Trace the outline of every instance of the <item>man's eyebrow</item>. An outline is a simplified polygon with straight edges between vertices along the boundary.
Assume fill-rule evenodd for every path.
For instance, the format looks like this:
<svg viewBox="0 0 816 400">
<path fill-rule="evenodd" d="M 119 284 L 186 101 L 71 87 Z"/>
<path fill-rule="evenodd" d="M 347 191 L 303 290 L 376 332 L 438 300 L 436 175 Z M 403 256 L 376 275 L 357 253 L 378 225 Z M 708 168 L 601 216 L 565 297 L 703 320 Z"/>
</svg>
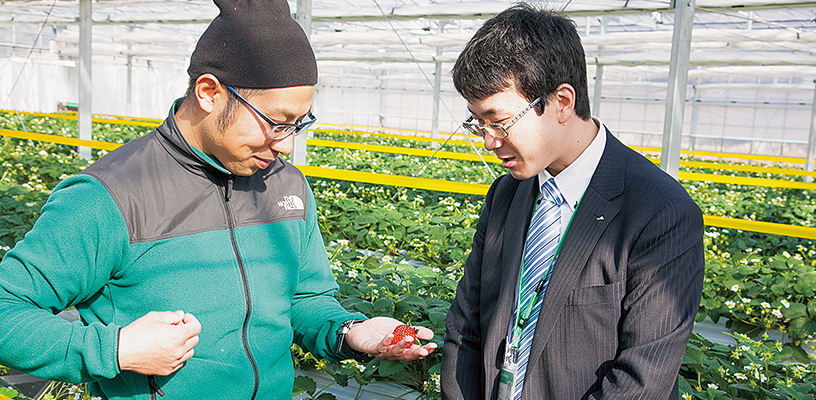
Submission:
<svg viewBox="0 0 816 400">
<path fill-rule="evenodd" d="M 485 109 L 484 113 L 478 115 L 478 117 L 489 117 L 494 115 L 498 112 L 493 108 L 491 108 L 486 110 Z M 468 106 L 468 111 L 475 117 L 477 116 L 476 112 L 475 114 Z"/>
<path fill-rule="evenodd" d="M 297 112 L 280 108 L 274 109 L 269 111 L 271 111 L 268 115 L 282 115 L 286 121 L 294 120 L 299 121 L 306 117 L 311 112 L 311 108 L 307 112 L 300 116 Z M 275 122 L 280 122 L 279 120 Z"/>
</svg>

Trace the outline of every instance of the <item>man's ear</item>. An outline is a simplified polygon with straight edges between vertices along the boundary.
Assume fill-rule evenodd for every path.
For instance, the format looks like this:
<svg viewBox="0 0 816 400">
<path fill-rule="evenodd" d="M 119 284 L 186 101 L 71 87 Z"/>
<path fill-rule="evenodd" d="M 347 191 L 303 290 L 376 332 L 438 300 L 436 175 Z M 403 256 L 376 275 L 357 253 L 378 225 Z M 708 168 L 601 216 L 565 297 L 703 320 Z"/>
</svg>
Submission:
<svg viewBox="0 0 816 400">
<path fill-rule="evenodd" d="M 552 106 L 557 118 L 559 124 L 565 124 L 574 114 L 574 108 L 576 99 L 575 90 L 570 84 L 562 83 L 551 96 L 550 103 L 549 105 Z"/>
<path fill-rule="evenodd" d="M 215 108 L 216 102 L 219 100 L 220 96 L 225 96 L 226 92 L 224 87 L 215 76 L 211 74 L 203 74 L 197 78 L 194 89 L 195 98 L 198 106 L 202 111 L 208 114 L 212 113 Z"/>
</svg>

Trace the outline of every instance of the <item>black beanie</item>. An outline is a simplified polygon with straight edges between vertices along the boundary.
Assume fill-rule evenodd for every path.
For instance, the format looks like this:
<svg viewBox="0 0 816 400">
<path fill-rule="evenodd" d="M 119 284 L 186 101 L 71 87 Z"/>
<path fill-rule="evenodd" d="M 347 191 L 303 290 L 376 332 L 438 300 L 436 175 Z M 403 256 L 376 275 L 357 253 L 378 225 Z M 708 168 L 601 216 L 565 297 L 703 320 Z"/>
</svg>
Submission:
<svg viewBox="0 0 816 400">
<path fill-rule="evenodd" d="M 221 83 L 235 87 L 264 89 L 308 85 L 315 85 L 317 81 L 317 67 L 314 53 L 302 28 L 292 17 L 286 0 L 213 0 L 221 11 L 199 39 L 191 58 L 188 74 L 192 79 L 211 72 Z"/>
</svg>

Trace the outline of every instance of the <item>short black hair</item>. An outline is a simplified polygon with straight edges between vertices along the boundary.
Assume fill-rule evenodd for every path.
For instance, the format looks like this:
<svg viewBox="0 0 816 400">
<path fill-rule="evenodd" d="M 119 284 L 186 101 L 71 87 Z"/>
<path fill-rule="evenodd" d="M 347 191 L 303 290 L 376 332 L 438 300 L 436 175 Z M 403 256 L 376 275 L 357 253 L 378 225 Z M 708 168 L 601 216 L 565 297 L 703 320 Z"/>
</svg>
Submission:
<svg viewBox="0 0 816 400">
<path fill-rule="evenodd" d="M 589 120 L 591 116 L 588 94 L 585 54 L 574 22 L 562 14 L 525 3 L 518 3 L 485 22 L 461 52 L 453 68 L 453 81 L 458 92 L 467 100 L 480 100 L 506 89 L 513 83 L 521 94 L 530 101 L 541 96 L 543 101 L 536 111 L 541 112 L 558 86 L 566 82 L 576 90 L 575 114 L 583 120 Z"/>
<path fill-rule="evenodd" d="M 219 115 L 217 120 L 219 129 L 223 131 L 227 129 L 234 121 L 237 114 L 237 109 L 240 101 L 235 95 L 228 91 L 228 98 L 226 106 Z M 195 78 L 190 78 L 188 82 L 188 87 L 182 100 L 182 104 L 186 102 L 195 102 L 195 87 L 198 77 Z M 263 92 L 263 89 L 251 89 L 234 87 L 234 89 L 246 99 Z"/>
</svg>

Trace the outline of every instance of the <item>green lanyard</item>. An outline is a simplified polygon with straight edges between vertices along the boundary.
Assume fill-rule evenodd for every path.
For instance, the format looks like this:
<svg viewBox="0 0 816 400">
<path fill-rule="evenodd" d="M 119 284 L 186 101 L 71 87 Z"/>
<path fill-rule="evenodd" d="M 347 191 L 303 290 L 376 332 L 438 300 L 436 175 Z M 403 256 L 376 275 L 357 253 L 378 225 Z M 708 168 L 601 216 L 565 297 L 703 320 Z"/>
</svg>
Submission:
<svg viewBox="0 0 816 400">
<path fill-rule="evenodd" d="M 571 216 L 566 229 L 560 239 L 550 264 L 549 269 L 537 286 L 533 294 L 524 307 L 522 309 L 521 301 L 522 283 L 520 278 L 518 284 L 518 289 L 516 319 L 512 333 L 511 349 L 514 361 L 517 356 L 520 339 L 523 330 L 529 320 L 535 306 L 544 287 L 544 283 L 548 280 L 552 272 L 553 266 L 559 255 L 565 237 L 580 204 L 580 199 Z M 524 266 L 524 255 L 522 258 L 521 272 L 520 276 L 523 276 Z M 535 216 L 535 208 L 532 215 Z"/>
</svg>

